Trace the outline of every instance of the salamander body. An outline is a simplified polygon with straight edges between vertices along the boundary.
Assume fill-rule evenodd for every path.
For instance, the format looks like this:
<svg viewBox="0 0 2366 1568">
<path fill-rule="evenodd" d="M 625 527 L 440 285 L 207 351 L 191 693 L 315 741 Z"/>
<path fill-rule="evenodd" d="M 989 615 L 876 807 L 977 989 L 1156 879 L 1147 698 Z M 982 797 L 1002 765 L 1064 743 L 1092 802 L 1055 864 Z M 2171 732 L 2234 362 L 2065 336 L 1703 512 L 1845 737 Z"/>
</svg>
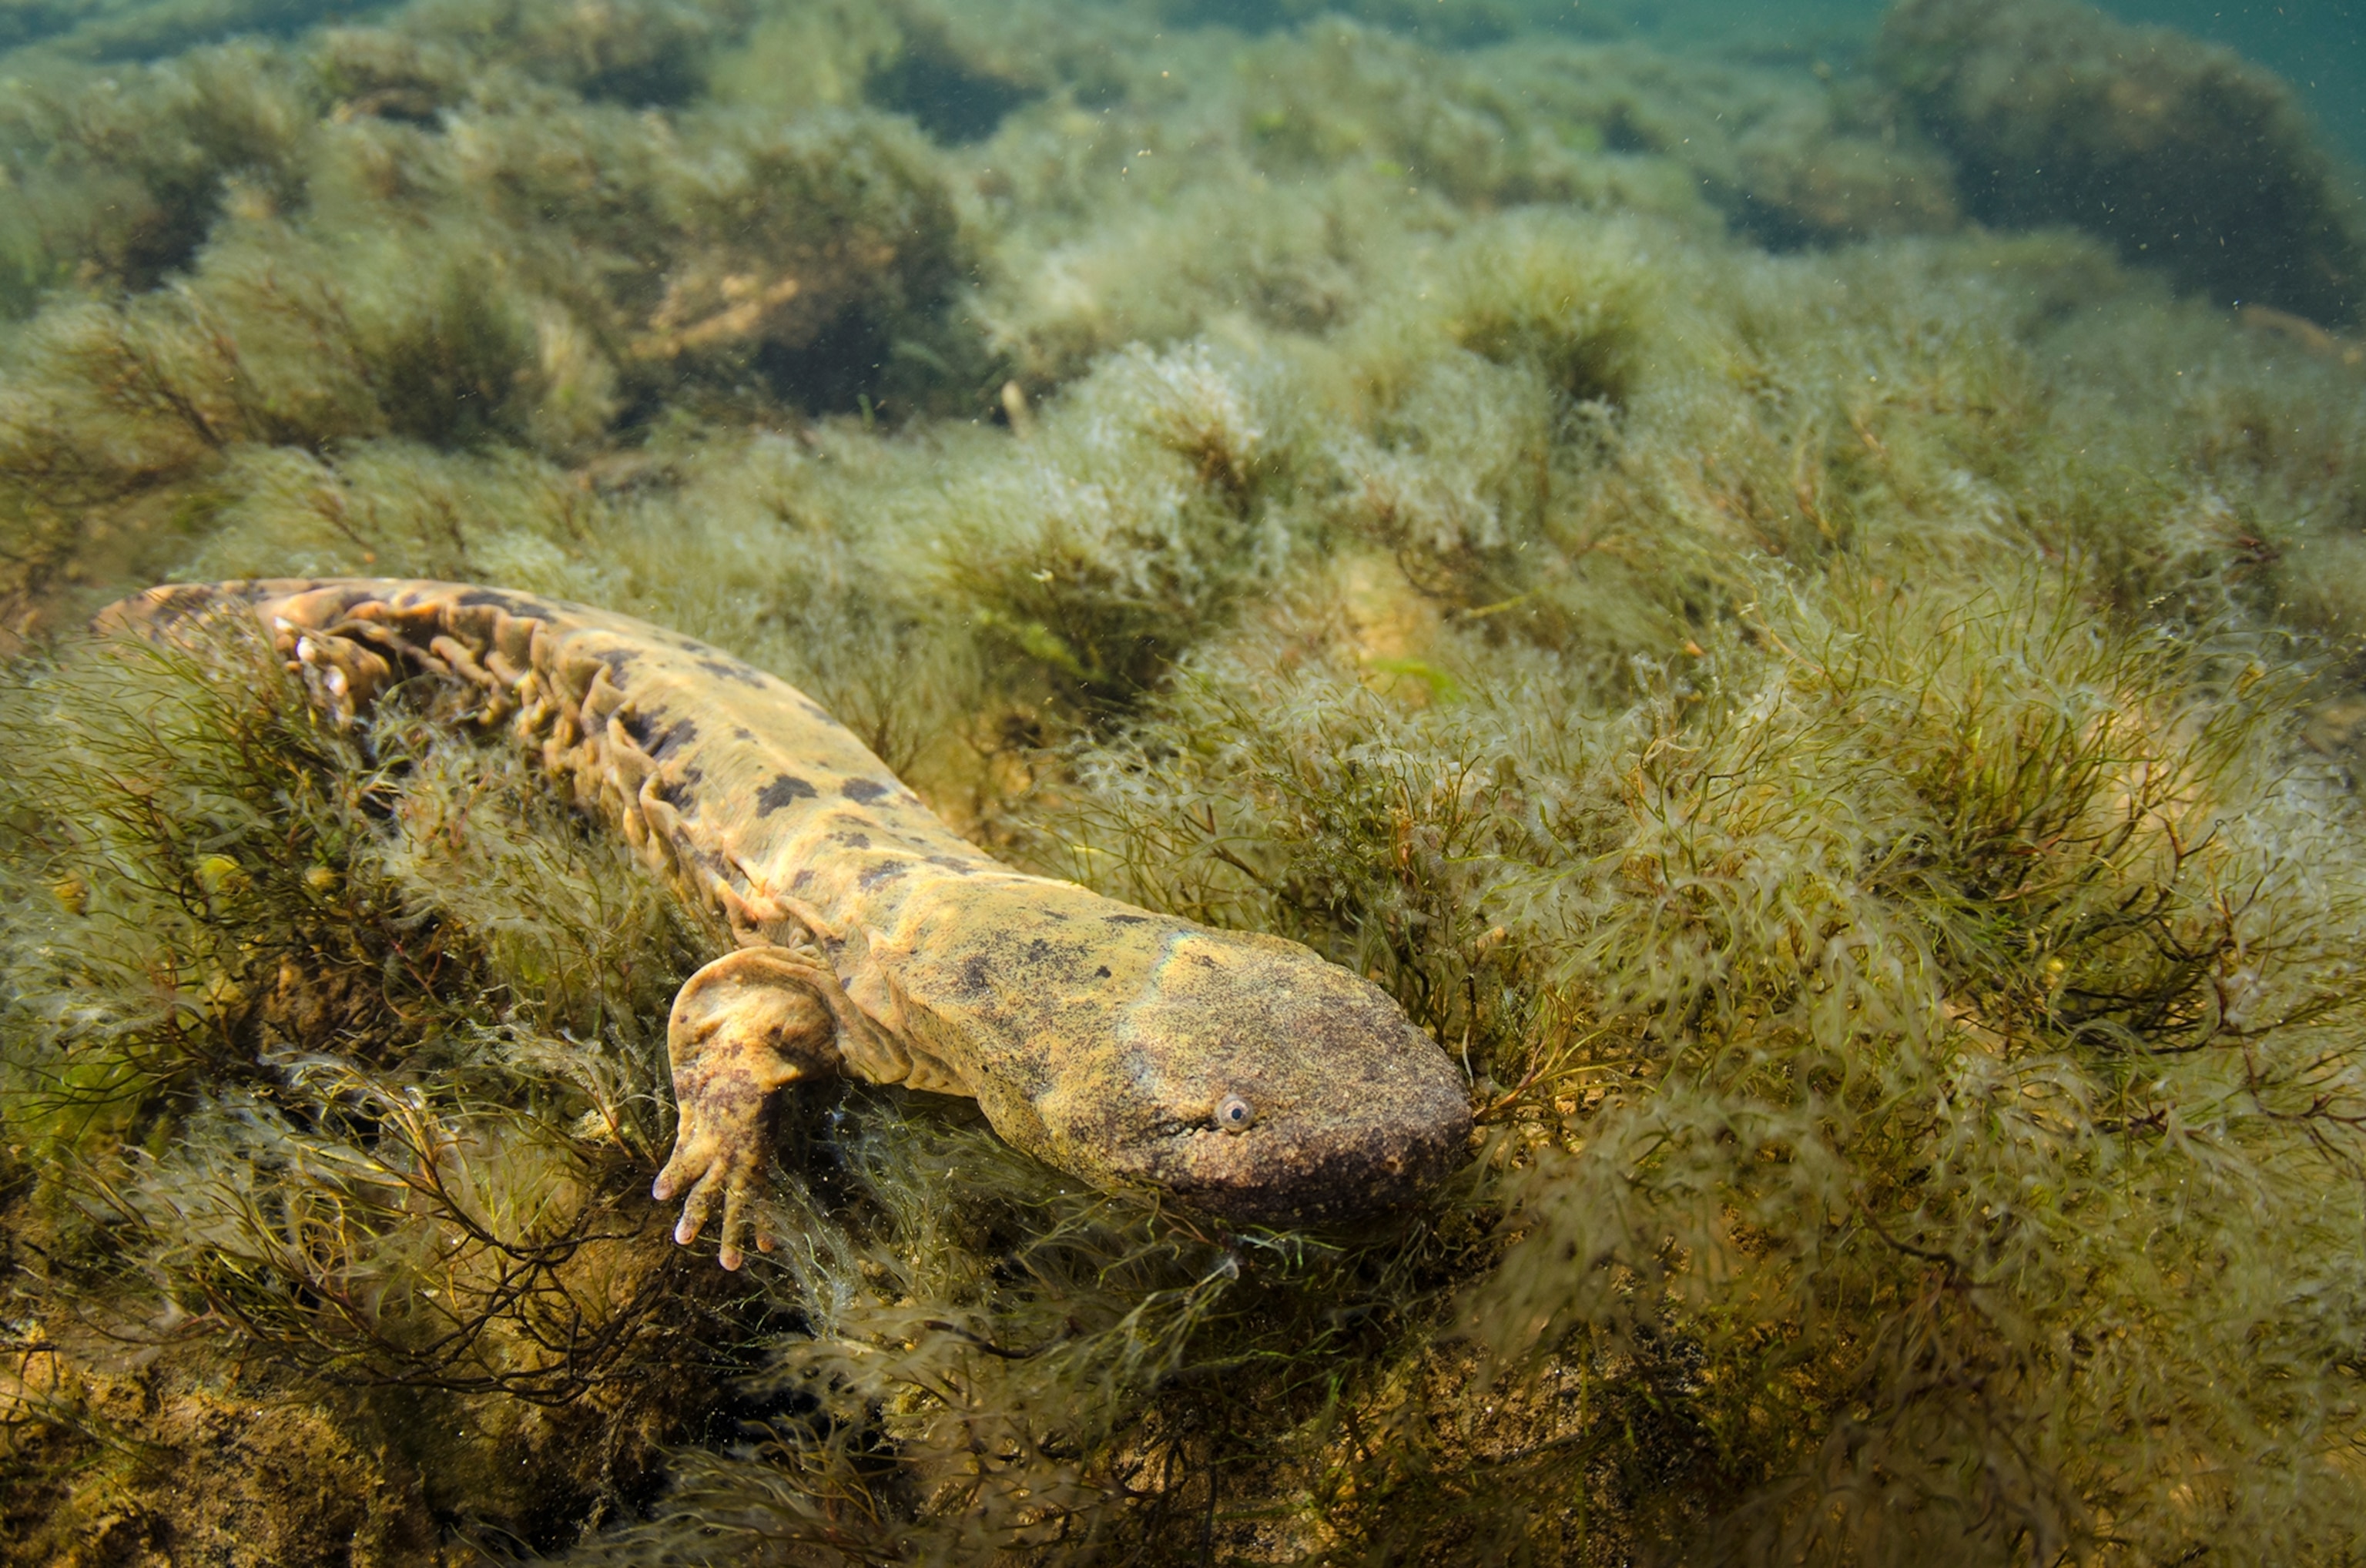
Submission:
<svg viewBox="0 0 2366 1568">
<path fill-rule="evenodd" d="M 676 1239 L 688 1243 L 720 1212 L 722 1262 L 736 1268 L 764 1145 L 764 1105 L 784 1084 L 845 1071 L 874 1082 L 974 1097 L 1001 1137 L 1096 1184 L 1149 1186 L 1229 1222 L 1297 1224 L 1358 1216 L 1408 1201 L 1460 1159 L 1471 1122 L 1460 1074 L 1382 991 L 1296 943 L 1212 930 L 1003 866 L 951 830 L 843 727 L 795 688 L 704 644 L 630 618 L 521 593 L 433 581 L 277 580 L 155 589 L 107 611 L 100 626 L 167 636 L 187 619 L 242 605 L 259 619 L 320 707 L 347 722 L 393 682 L 424 674 L 461 684 L 483 723 L 506 726 L 569 793 L 731 930 L 738 947 L 689 978 L 675 1001 L 668 1038 L 679 1114 L 676 1145 L 654 1189 L 659 1200 L 686 1195 Z"/>
</svg>

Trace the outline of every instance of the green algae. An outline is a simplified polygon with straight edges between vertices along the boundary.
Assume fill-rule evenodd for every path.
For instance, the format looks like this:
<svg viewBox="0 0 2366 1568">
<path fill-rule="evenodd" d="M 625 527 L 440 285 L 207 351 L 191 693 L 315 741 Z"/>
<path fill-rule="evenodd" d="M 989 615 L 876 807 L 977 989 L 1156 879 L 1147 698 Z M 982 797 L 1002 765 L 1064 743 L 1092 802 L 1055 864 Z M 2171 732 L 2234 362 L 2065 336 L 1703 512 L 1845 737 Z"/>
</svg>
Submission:
<svg viewBox="0 0 2366 1568">
<path fill-rule="evenodd" d="M 1211 6 L 536 4 L 408 6 L 271 41 L 77 50 L 64 30 L 0 69 L 49 68 L 8 107 L 0 540 L 16 654 L 0 690 L 0 1106 L 9 1256 L 0 1541 L 10 1560 L 305 1560 L 347 1540 L 353 1562 L 1456 1562 L 2344 1561 L 2360 1544 L 2360 831 L 2353 792 L 2366 436 L 2347 344 L 2304 321 L 2230 316 L 2108 233 L 2006 232 L 1899 41 L 1945 6 L 1900 9 L 1876 75 L 1658 52 L 1493 4 L 1274 17 Z M 95 648 L 60 628 L 150 579 L 342 572 L 466 578 L 615 607 L 718 642 L 812 691 L 959 826 L 1015 862 L 1219 925 L 1281 932 L 1382 982 L 1469 1071 L 1482 1136 L 1432 1207 L 1365 1235 L 1226 1234 L 1025 1160 L 957 1102 L 825 1086 L 783 1107 L 771 1203 L 783 1250 L 732 1279 L 670 1244 L 647 1185 L 671 1136 L 659 1039 L 673 986 L 722 940 L 422 693 L 341 733 L 236 634 L 175 653 Z M 2339 183 L 2302 140 L 2268 152 Z"/>
</svg>

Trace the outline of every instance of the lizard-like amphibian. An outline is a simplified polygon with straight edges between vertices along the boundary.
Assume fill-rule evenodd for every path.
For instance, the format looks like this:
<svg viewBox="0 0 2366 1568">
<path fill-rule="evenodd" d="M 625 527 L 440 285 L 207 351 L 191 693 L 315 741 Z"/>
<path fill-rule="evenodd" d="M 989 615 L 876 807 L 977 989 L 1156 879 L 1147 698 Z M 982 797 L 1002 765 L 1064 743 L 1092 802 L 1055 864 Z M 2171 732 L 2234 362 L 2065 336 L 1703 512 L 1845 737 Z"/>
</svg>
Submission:
<svg viewBox="0 0 2366 1568">
<path fill-rule="evenodd" d="M 423 673 L 463 683 L 484 724 L 505 723 L 582 805 L 728 926 L 739 947 L 694 973 L 675 999 L 668 1038 L 679 1116 L 675 1146 L 653 1190 L 660 1201 L 687 1193 L 675 1238 L 686 1245 L 721 1210 L 720 1261 L 735 1269 L 764 1147 L 763 1110 L 776 1089 L 844 1069 L 871 1081 L 975 1097 L 1000 1136 L 1094 1183 L 1155 1187 L 1222 1220 L 1297 1224 L 1366 1213 L 1406 1200 L 1460 1159 L 1471 1122 L 1462 1078 L 1445 1054 L 1376 987 L 1291 942 L 1209 929 L 1004 866 L 953 833 L 846 729 L 799 691 L 708 646 L 625 616 L 514 592 L 434 581 L 287 580 L 157 589 L 113 607 L 99 625 L 163 633 L 186 617 L 228 605 L 250 607 L 318 704 L 344 722 L 395 682 Z"/>
</svg>

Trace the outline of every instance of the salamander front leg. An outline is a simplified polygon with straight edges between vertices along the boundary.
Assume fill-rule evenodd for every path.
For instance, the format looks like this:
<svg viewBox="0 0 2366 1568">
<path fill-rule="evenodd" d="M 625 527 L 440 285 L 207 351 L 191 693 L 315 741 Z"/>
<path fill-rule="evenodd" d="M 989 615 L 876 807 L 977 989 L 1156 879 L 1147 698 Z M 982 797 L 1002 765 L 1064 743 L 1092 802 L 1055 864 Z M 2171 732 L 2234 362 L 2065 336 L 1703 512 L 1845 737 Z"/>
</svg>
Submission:
<svg viewBox="0 0 2366 1568">
<path fill-rule="evenodd" d="M 678 1114 L 677 1138 L 671 1156 L 654 1183 L 653 1194 L 659 1202 L 688 1192 L 674 1239 L 689 1245 L 721 1207 L 719 1261 L 727 1270 L 740 1267 L 749 1204 L 765 1153 L 765 1112 L 774 1092 L 791 1082 L 829 1075 L 836 1070 L 838 1024 L 826 998 L 835 980 L 788 950 L 762 947 L 735 952 L 703 967 L 685 983 L 674 1001 L 669 1027 L 669 1047 Z M 760 1235 L 759 1246 L 769 1251 L 771 1238 Z"/>
</svg>

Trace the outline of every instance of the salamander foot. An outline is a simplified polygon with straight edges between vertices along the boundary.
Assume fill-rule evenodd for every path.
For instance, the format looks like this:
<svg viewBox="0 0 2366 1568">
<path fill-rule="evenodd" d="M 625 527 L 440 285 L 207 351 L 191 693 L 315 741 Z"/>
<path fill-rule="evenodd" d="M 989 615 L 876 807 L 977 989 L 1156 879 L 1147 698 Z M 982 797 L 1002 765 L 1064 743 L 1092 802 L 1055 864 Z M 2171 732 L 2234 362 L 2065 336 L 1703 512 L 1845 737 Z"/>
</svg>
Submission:
<svg viewBox="0 0 2366 1568">
<path fill-rule="evenodd" d="M 825 998 L 835 982 L 808 961 L 783 949 L 765 947 L 735 952 L 701 968 L 679 991 L 670 1016 L 668 1043 L 679 1119 L 674 1149 L 651 1189 L 659 1202 L 687 1192 L 674 1237 L 682 1245 L 693 1243 L 720 1209 L 718 1261 L 727 1270 L 739 1268 L 749 1224 L 748 1210 L 767 1149 L 767 1111 L 775 1090 L 794 1081 L 829 1075 L 837 1066 L 837 1021 Z M 772 1237 L 759 1234 L 759 1249 L 771 1250 Z"/>
</svg>

